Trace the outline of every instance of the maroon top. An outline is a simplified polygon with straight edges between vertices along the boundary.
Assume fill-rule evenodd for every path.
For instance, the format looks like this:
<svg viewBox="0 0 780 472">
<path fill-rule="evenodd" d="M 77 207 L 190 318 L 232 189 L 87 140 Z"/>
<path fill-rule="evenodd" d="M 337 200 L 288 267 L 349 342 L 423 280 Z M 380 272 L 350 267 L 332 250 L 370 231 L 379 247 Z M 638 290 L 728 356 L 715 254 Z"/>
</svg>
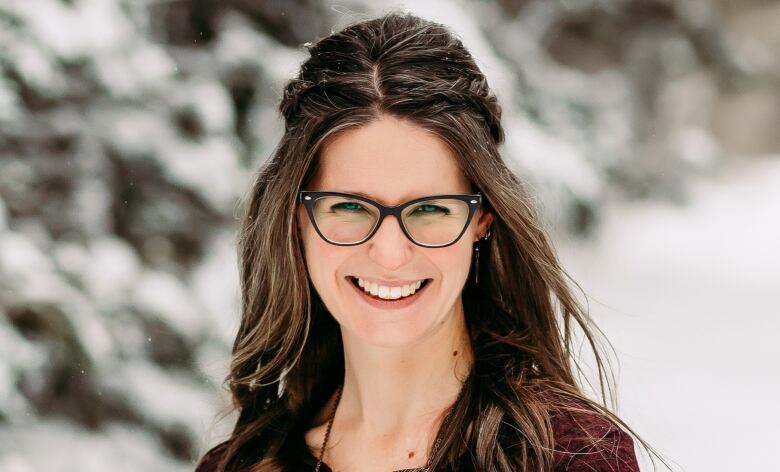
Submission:
<svg viewBox="0 0 780 472">
<path fill-rule="evenodd" d="M 640 472 L 635 453 L 632 438 L 614 423 L 598 415 L 582 412 L 567 412 L 552 416 L 552 422 L 555 441 L 554 466 L 553 472 Z M 294 434 L 279 452 L 280 463 L 285 464 L 286 470 L 303 471 L 314 471 L 317 461 L 303 439 L 302 434 Z M 222 443 L 210 450 L 201 460 L 195 472 L 215 472 Z M 458 467 L 458 472 L 473 471 L 473 466 L 464 453 L 464 465 Z M 319 470 L 323 472 L 333 472 L 324 462 Z"/>
<path fill-rule="evenodd" d="M 564 412 L 552 418 L 555 443 L 554 464 L 554 472 L 640 472 L 637 461 L 632 437 L 611 421 L 597 414 L 581 412 Z"/>
</svg>

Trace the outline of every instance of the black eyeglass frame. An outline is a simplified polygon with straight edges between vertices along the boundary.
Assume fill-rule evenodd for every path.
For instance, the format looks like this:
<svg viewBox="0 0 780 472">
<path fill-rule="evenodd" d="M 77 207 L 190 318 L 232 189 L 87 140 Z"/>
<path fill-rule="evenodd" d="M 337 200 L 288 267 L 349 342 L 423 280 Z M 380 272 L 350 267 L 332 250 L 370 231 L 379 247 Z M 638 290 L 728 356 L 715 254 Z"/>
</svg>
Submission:
<svg viewBox="0 0 780 472">
<path fill-rule="evenodd" d="M 312 191 L 302 190 L 299 194 L 299 200 L 304 206 L 315 230 L 324 241 L 337 246 L 353 246 L 362 244 L 371 239 L 381 225 L 386 216 L 394 216 L 406 237 L 416 245 L 427 248 L 440 248 L 449 246 L 456 243 L 464 234 L 477 210 L 482 202 L 482 193 L 469 194 L 432 195 L 414 199 L 393 207 L 388 207 L 368 198 L 358 195 L 346 193 L 325 191 Z M 446 199 L 462 200 L 468 204 L 469 214 L 461 231 L 453 241 L 442 245 L 428 245 L 416 241 L 407 230 L 402 219 L 402 213 L 405 208 L 420 202 L 435 199 Z M 314 203 L 319 197 L 338 196 L 358 200 L 373 205 L 379 209 L 379 216 L 374 226 L 362 240 L 351 243 L 339 243 L 330 240 L 323 235 L 316 222 L 313 211 Z"/>
</svg>

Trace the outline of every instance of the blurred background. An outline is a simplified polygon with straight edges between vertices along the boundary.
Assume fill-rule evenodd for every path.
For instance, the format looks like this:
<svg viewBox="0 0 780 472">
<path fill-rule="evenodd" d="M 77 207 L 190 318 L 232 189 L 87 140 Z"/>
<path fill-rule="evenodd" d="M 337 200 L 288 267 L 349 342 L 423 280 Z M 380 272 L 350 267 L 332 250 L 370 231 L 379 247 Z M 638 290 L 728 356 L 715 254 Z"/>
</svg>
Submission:
<svg viewBox="0 0 780 472">
<path fill-rule="evenodd" d="M 188 471 L 202 453 L 225 437 L 234 417 L 218 418 L 230 402 L 221 386 L 239 316 L 234 234 L 238 204 L 259 164 L 270 155 L 283 129 L 276 109 L 283 86 L 307 55 L 303 45 L 353 22 L 399 8 L 451 26 L 473 53 L 503 105 L 507 140 L 502 153 L 511 166 L 532 187 L 566 269 L 587 293 L 590 312 L 614 345 L 619 363 L 619 414 L 678 468 L 687 471 L 771 470 L 780 433 L 780 246 L 780 2 L 765 0 L 429 0 L 422 2 L 295 0 L 0 0 L 0 471 Z"/>
</svg>

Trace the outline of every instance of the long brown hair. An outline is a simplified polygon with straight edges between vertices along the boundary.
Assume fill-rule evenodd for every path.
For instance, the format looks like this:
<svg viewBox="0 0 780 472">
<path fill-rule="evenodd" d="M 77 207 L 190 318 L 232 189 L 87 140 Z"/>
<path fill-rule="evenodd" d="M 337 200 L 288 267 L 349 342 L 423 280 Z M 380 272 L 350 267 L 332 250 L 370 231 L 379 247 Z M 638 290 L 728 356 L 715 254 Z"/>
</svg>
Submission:
<svg viewBox="0 0 780 472">
<path fill-rule="evenodd" d="M 471 274 L 463 291 L 464 308 L 475 357 L 472 373 L 450 422 L 442 427 L 443 439 L 431 470 L 455 469 L 456 461 L 468 447 L 474 471 L 551 471 L 554 445 L 551 421 L 554 410 L 583 407 L 631 430 L 605 407 L 613 385 L 600 336 L 566 280 L 571 280 L 561 266 L 525 186 L 508 168 L 497 150 L 504 139 L 500 107 L 486 79 L 460 40 L 442 25 L 405 13 L 389 13 L 381 18 L 355 23 L 307 47 L 311 55 L 301 66 L 299 75 L 287 84 L 279 108 L 285 120 L 285 131 L 273 155 L 262 166 L 246 203 L 239 237 L 242 319 L 233 347 L 231 369 L 227 379 L 238 418 L 230 438 L 220 445 L 219 471 L 281 471 L 276 455 L 296 426 L 313 418 L 343 380 L 344 362 L 339 327 L 309 282 L 296 222 L 297 195 L 315 172 L 322 143 L 345 129 L 364 125 L 386 113 L 431 130 L 453 149 L 463 173 L 483 195 L 486 211 L 493 213 L 492 237 L 483 246 L 478 285 Z M 579 386 L 575 337 L 580 334 L 593 352 L 602 403 L 590 401 Z"/>
</svg>

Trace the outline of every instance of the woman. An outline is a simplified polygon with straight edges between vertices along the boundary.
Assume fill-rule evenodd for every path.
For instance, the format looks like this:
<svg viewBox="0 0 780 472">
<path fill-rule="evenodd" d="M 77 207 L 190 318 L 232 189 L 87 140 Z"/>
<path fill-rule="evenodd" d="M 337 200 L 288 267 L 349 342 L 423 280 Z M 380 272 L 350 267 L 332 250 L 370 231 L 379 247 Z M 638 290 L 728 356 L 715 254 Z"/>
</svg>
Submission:
<svg viewBox="0 0 780 472">
<path fill-rule="evenodd" d="M 258 175 L 243 221 L 239 246 L 242 289 L 242 320 L 234 345 L 229 384 L 239 416 L 231 437 L 201 458 L 197 471 L 571 471 L 638 471 L 632 440 L 620 419 L 584 395 L 574 379 L 572 327 L 578 325 L 596 353 L 602 389 L 606 378 L 587 316 L 575 298 L 521 182 L 508 170 L 497 149 L 504 139 L 500 107 L 469 52 L 445 27 L 410 15 L 395 13 L 349 26 L 309 47 L 310 57 L 301 67 L 300 76 L 287 85 L 280 108 L 287 126 L 277 150 Z"/>
</svg>

